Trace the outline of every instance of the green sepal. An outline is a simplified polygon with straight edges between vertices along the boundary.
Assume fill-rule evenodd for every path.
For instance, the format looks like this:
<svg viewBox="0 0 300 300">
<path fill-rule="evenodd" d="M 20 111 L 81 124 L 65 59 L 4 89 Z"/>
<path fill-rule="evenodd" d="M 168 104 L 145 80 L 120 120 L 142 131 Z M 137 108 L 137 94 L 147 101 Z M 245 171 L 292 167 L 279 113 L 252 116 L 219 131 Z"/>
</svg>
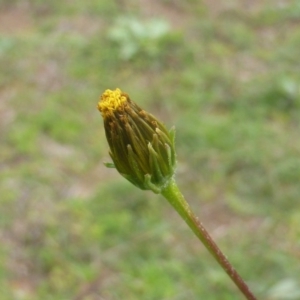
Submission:
<svg viewBox="0 0 300 300">
<path fill-rule="evenodd" d="M 170 136 L 173 147 L 175 143 L 176 130 L 174 125 L 169 131 Z"/>
<path fill-rule="evenodd" d="M 128 174 L 120 173 L 123 177 L 135 186 L 143 190 L 147 190 L 146 189 L 145 187 L 140 185 L 136 180 L 137 179 L 129 175 Z"/>
<path fill-rule="evenodd" d="M 165 147 L 167 152 L 168 162 L 168 168 L 169 166 L 170 170 L 173 170 L 174 168 L 174 163 L 172 161 L 172 154 L 171 150 L 172 151 L 170 146 L 166 143 L 165 142 Z"/>
<path fill-rule="evenodd" d="M 174 125 L 169 131 L 171 143 L 170 152 L 168 155 L 169 155 L 169 159 L 171 163 L 174 172 L 176 168 L 176 157 L 175 148 L 175 144 L 176 130 Z"/>
<path fill-rule="evenodd" d="M 114 163 L 108 162 L 104 163 L 104 165 L 108 168 L 116 168 Z"/>
<path fill-rule="evenodd" d="M 160 166 L 158 162 L 159 157 L 158 156 L 157 152 L 153 148 L 151 143 L 148 143 L 149 154 L 149 161 L 151 169 L 153 172 L 152 178 L 153 177 L 154 177 L 153 179 L 157 182 L 161 182 L 164 178 L 163 174 L 162 174 Z"/>
<path fill-rule="evenodd" d="M 147 189 L 151 190 L 155 193 L 157 194 L 161 193 L 162 189 L 162 188 L 157 186 L 157 185 L 152 183 L 151 180 L 151 175 L 149 174 L 147 174 L 143 177 L 145 178 L 144 183 L 144 184 L 146 188 Z"/>
<path fill-rule="evenodd" d="M 132 172 L 131 171 L 130 177 L 133 178 L 134 184 L 142 189 L 144 189 L 143 185 L 143 181 L 144 175 L 138 163 L 138 159 L 131 146 L 132 145 L 127 145 L 128 153 L 128 162 Z"/>
</svg>

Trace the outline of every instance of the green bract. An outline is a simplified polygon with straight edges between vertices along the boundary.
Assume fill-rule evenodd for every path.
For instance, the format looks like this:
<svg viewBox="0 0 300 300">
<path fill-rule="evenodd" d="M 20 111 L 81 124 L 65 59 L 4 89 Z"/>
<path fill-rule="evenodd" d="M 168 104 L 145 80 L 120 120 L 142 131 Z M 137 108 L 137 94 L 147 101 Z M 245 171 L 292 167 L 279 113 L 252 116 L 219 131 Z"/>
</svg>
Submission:
<svg viewBox="0 0 300 300">
<path fill-rule="evenodd" d="M 176 157 L 174 145 L 175 132 L 174 128 L 168 131 L 163 124 L 152 115 L 143 110 L 131 100 L 127 94 L 123 93 L 119 88 L 114 91 L 106 90 L 99 101 L 98 107 L 103 117 L 106 136 L 110 149 L 110 155 L 114 164 L 108 164 L 107 166 L 116 168 L 120 174 L 136 186 L 144 190 L 151 190 L 156 193 L 160 193 L 163 187 L 167 184 L 174 174 L 176 163 Z"/>
</svg>

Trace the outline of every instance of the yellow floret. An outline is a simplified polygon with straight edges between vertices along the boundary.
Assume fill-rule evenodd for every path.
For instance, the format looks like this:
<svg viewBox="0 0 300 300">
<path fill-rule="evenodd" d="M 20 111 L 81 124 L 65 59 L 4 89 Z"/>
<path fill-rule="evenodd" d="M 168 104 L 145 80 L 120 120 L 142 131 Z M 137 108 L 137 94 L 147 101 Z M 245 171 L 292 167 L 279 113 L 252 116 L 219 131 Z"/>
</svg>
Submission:
<svg viewBox="0 0 300 300">
<path fill-rule="evenodd" d="M 107 89 L 102 95 L 98 104 L 98 109 L 102 114 L 103 116 L 109 114 L 114 111 L 118 109 L 120 106 L 124 106 L 124 104 L 127 100 L 126 96 L 123 95 L 122 91 L 118 88 L 114 90 Z"/>
</svg>

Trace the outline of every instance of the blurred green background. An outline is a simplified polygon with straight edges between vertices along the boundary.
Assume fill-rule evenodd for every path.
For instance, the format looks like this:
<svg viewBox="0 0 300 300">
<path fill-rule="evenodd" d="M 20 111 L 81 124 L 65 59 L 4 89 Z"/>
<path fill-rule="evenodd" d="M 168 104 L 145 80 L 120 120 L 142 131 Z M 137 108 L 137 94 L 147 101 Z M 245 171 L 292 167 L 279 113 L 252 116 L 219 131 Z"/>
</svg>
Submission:
<svg viewBox="0 0 300 300">
<path fill-rule="evenodd" d="M 173 300 L 196 299 L 243 299 L 237 289 L 163 197 L 136 189 L 112 169 L 106 169 L 102 163 L 110 161 L 101 116 L 96 109 L 98 98 L 105 89 L 119 87 L 141 106 L 158 117 L 169 127 L 176 125 L 178 163 L 177 182 L 194 210 L 233 264 L 245 279 L 259 299 L 300 299 L 300 37 L 300 1 L 239 1 L 169 1 L 96 0 L 84 1 L 0 0 L 0 234 L 0 293 L 3 300 L 72 300 L 159 299 Z"/>
</svg>

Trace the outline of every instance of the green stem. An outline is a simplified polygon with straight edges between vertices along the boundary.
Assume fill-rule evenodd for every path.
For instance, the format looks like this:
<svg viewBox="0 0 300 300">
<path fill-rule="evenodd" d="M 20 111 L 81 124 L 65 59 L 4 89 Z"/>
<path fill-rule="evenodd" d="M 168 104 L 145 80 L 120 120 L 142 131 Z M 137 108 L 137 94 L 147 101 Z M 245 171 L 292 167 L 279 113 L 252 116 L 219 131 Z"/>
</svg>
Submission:
<svg viewBox="0 0 300 300">
<path fill-rule="evenodd" d="M 161 194 L 166 198 L 188 225 L 204 245 L 229 276 L 235 284 L 240 290 L 248 300 L 256 300 L 256 298 L 249 289 L 247 285 L 230 263 L 228 260 L 213 240 L 198 218 L 194 215 L 184 197 L 180 191 L 174 179 L 172 179 L 168 185 L 164 188 Z"/>
</svg>

